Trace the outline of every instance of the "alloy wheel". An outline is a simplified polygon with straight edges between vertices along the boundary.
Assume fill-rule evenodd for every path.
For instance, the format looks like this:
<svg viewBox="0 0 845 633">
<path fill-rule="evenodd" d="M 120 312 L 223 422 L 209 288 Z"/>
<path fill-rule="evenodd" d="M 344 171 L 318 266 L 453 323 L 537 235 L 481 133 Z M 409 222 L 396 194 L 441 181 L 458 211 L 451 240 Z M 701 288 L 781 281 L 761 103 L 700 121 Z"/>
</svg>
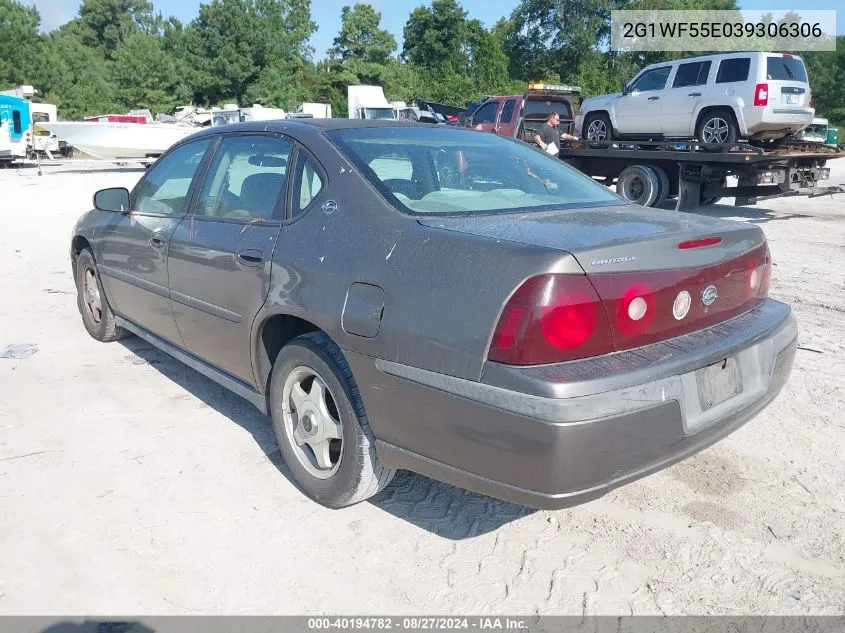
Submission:
<svg viewBox="0 0 845 633">
<path fill-rule="evenodd" d="M 713 117 L 707 121 L 703 127 L 702 134 L 704 143 L 713 144 L 722 144 L 727 141 L 729 134 L 729 126 L 726 120 L 720 117 Z"/>
<path fill-rule="evenodd" d="M 313 476 L 320 479 L 327 479 L 336 473 L 340 465 L 342 454 L 342 428 L 337 406 L 326 381 L 312 367 L 300 366 L 292 370 L 284 383 L 282 404 L 283 424 L 287 439 L 301 465 Z"/>
</svg>

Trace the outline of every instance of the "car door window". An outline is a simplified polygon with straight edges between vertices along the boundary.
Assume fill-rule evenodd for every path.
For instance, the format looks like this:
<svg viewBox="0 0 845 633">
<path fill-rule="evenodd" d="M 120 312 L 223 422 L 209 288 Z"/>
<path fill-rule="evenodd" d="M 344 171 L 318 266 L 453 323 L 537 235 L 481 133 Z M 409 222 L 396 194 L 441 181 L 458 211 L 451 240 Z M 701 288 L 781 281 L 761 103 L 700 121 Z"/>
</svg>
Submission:
<svg viewBox="0 0 845 633">
<path fill-rule="evenodd" d="M 139 184 L 136 193 L 133 211 L 167 215 L 182 214 L 192 181 L 211 143 L 211 139 L 201 139 L 178 147 L 161 158 L 151 169 Z"/>
<path fill-rule="evenodd" d="M 473 124 L 475 125 L 483 123 L 495 123 L 496 114 L 498 107 L 498 102 L 491 102 L 480 107 L 473 116 Z"/>
<path fill-rule="evenodd" d="M 673 88 L 706 85 L 711 65 L 711 61 L 694 62 L 690 63 L 680 64 L 673 83 Z"/>
<path fill-rule="evenodd" d="M 293 217 L 296 217 L 304 213 L 323 188 L 324 184 L 322 176 L 310 158 L 306 157 L 300 158 L 296 178 L 294 193 L 294 207 Z M 304 153 L 300 150 L 299 157 L 303 157 Z"/>
<path fill-rule="evenodd" d="M 667 66 L 648 71 L 639 77 L 632 89 L 640 92 L 662 90 L 665 86 L 671 70 L 671 66 Z"/>
<path fill-rule="evenodd" d="M 733 58 L 722 60 L 720 63 L 715 83 L 728 83 L 744 81 L 748 78 L 750 66 L 750 58 Z"/>
<path fill-rule="evenodd" d="M 210 218 L 242 220 L 263 219 L 283 219 L 284 209 L 280 197 L 286 185 L 288 163 L 292 149 L 292 143 L 276 136 L 256 136 L 225 137 L 214 156 L 196 206 L 196 215 Z"/>
</svg>

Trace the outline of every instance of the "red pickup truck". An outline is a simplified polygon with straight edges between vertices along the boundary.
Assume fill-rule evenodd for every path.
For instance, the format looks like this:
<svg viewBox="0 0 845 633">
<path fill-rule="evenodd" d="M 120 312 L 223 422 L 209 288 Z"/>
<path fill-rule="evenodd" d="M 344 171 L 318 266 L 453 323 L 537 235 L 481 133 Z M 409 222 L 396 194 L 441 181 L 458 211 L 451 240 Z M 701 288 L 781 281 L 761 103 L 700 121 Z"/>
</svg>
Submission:
<svg viewBox="0 0 845 633">
<path fill-rule="evenodd" d="M 561 132 L 574 133 L 574 122 L 580 91 L 579 87 L 566 85 L 539 83 L 531 83 L 524 95 L 496 96 L 486 97 L 472 112 L 468 119 L 469 126 L 478 129 L 531 142 L 536 129 L 544 122 L 551 111 L 559 113 L 561 121 L 557 129 Z"/>
</svg>

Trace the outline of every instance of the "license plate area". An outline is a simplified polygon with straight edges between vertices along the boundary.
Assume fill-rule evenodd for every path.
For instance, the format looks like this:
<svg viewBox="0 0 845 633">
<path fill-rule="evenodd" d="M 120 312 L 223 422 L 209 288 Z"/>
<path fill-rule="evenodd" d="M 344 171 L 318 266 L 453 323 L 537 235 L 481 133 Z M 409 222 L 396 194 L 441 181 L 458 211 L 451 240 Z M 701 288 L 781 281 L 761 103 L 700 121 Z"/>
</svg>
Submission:
<svg viewBox="0 0 845 633">
<path fill-rule="evenodd" d="M 739 363 L 736 357 L 730 357 L 696 371 L 696 376 L 701 410 L 706 411 L 726 401 L 742 392 L 742 376 Z"/>
<path fill-rule="evenodd" d="M 786 99 L 786 104 L 792 105 L 800 103 L 799 102 L 799 94 L 790 94 L 788 93 L 785 95 Z"/>
</svg>

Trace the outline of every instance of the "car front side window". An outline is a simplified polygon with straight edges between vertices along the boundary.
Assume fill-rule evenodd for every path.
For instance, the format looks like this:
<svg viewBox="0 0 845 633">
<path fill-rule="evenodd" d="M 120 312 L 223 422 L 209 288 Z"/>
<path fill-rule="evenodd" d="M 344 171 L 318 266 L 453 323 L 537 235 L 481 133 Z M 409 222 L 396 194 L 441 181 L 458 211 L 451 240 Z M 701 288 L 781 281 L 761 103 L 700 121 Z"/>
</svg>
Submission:
<svg viewBox="0 0 845 633">
<path fill-rule="evenodd" d="M 648 71 L 639 77 L 633 86 L 632 90 L 641 92 L 661 90 L 665 87 L 668 77 L 671 71 L 671 67 L 667 66 Z"/>
<path fill-rule="evenodd" d="M 139 184 L 135 196 L 133 211 L 166 215 L 177 215 L 183 213 L 187 196 L 193 179 L 211 143 L 211 139 L 203 139 L 180 146 L 168 153 L 152 167 L 150 171 Z"/>
<path fill-rule="evenodd" d="M 280 197 L 286 186 L 288 163 L 293 145 L 283 138 L 263 136 L 237 136 L 225 138 L 216 152 L 201 192 L 195 212 L 197 216 L 221 219 L 282 219 L 283 211 L 278 205 Z"/>
</svg>

